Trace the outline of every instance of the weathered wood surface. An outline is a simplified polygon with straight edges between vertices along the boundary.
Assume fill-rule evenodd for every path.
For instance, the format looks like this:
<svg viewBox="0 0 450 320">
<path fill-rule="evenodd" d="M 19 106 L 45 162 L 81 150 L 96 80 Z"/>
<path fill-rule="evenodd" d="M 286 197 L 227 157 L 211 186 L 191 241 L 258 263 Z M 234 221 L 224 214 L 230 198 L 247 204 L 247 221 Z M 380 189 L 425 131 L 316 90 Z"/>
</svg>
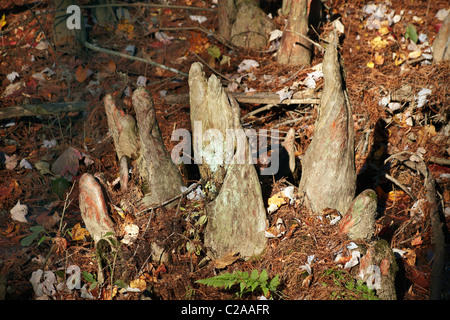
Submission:
<svg viewBox="0 0 450 320">
<path fill-rule="evenodd" d="M 130 115 L 125 113 L 125 111 L 117 107 L 115 101 L 111 95 L 107 94 L 104 99 L 105 110 L 107 117 L 109 132 L 110 130 L 114 142 L 116 153 L 119 160 L 124 156 L 126 156 L 131 159 L 137 159 L 138 155 L 139 147 L 138 137 L 136 123 L 135 119 Z"/>
<path fill-rule="evenodd" d="M 375 218 L 377 214 L 377 196 L 374 190 L 367 189 L 357 196 L 352 203 L 348 212 L 343 214 L 343 218 L 340 222 L 339 227 L 340 232 L 347 235 L 351 240 L 370 240 L 375 232 Z"/>
<path fill-rule="evenodd" d="M 306 39 L 308 31 L 308 0 L 292 0 L 290 3 L 290 11 L 287 19 L 287 23 L 285 27 L 277 55 L 277 59 L 280 64 L 291 65 L 307 65 L 311 64 L 312 46 L 311 42 Z"/>
<path fill-rule="evenodd" d="M 386 240 L 382 239 L 372 244 L 367 250 L 365 254 L 361 259 L 359 269 L 359 277 L 366 282 L 368 286 L 376 290 L 376 295 L 382 300 L 396 300 L 397 296 L 395 288 L 395 278 L 398 268 L 394 254 L 389 244 Z"/>
<path fill-rule="evenodd" d="M 269 33 L 274 29 L 274 22 L 259 8 L 258 1 L 252 0 L 235 0 L 236 8 L 236 17 L 231 27 L 230 42 L 234 45 L 239 47 L 255 49 L 262 49 L 267 45 Z"/>
<path fill-rule="evenodd" d="M 140 155 L 138 159 L 138 167 L 143 184 L 142 191 L 146 194 L 142 201 L 145 205 L 158 204 L 180 194 L 180 186 L 184 185 L 181 175 L 176 166 L 173 162 L 166 148 L 162 139 L 159 126 L 156 118 L 156 114 L 151 96 L 142 86 L 134 91 L 132 98 L 132 103 L 135 110 L 139 136 L 140 138 Z M 176 205 L 172 202 L 168 207 Z"/>
<path fill-rule="evenodd" d="M 79 205 L 82 218 L 86 226 L 86 228 L 96 243 L 104 237 L 108 233 L 114 234 L 114 224 L 109 216 L 103 192 L 101 186 L 91 174 L 86 173 L 81 176 L 79 183 Z"/>
<path fill-rule="evenodd" d="M 215 259 L 234 251 L 239 252 L 241 256 L 247 258 L 259 254 L 265 249 L 266 241 L 264 234 L 266 227 L 266 217 L 261 188 L 255 166 L 248 161 L 249 147 L 246 137 L 240 150 L 236 141 L 232 141 L 234 153 L 231 161 L 218 162 L 201 160 L 197 157 L 212 155 L 220 148 L 226 149 L 224 141 L 206 140 L 207 130 L 211 129 L 217 134 L 226 137 L 226 129 L 242 129 L 238 104 L 232 97 L 228 97 L 221 85 L 219 80 L 214 74 L 207 81 L 201 64 L 195 62 L 191 67 L 189 76 L 190 96 L 191 120 L 194 142 L 194 157 L 196 161 L 200 160 L 199 169 L 202 179 L 206 183 L 209 202 L 206 206 L 208 221 L 205 230 L 205 238 L 204 242 L 210 256 Z M 237 163 L 237 157 L 243 156 L 244 152 L 246 160 L 244 164 Z"/>
<path fill-rule="evenodd" d="M 351 107 L 348 100 L 345 85 L 345 80 L 342 75 L 343 67 L 340 61 L 337 47 L 338 37 L 332 33 L 323 62 L 324 86 L 313 138 L 302 160 L 302 174 L 299 189 L 299 195 L 304 198 L 314 212 L 319 212 L 328 207 L 338 210 L 341 214 L 346 213 L 354 198 L 356 186 L 356 176 L 354 148 L 354 131 Z"/>
</svg>

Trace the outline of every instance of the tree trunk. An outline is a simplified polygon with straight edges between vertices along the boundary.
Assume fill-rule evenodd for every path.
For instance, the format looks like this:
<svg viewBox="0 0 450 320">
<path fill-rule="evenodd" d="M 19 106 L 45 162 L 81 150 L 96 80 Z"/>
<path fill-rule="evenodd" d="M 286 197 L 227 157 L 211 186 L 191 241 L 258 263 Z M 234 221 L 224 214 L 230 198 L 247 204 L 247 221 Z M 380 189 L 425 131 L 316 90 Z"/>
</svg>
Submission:
<svg viewBox="0 0 450 320">
<path fill-rule="evenodd" d="M 332 33 L 323 62 L 324 87 L 312 142 L 308 147 L 302 161 L 302 175 L 299 187 L 300 196 L 304 196 L 314 212 L 319 212 L 328 207 L 338 210 L 341 214 L 345 214 L 349 208 L 355 196 L 356 182 L 356 172 L 354 158 L 354 131 L 351 107 L 348 100 L 345 85 L 345 80 L 342 75 L 343 69 L 341 65 L 337 49 L 338 36 Z"/>
<path fill-rule="evenodd" d="M 208 220 L 205 231 L 205 245 L 208 249 L 208 254 L 214 258 L 218 258 L 232 252 L 240 252 L 241 256 L 247 258 L 261 253 L 265 248 L 266 240 L 264 234 L 266 226 L 266 218 L 261 188 L 255 167 L 250 161 L 250 151 L 248 141 L 240 123 L 240 110 L 236 100 L 226 94 L 218 78 L 213 75 L 207 81 L 200 63 L 194 63 L 191 67 L 189 74 L 191 121 L 193 130 L 194 158 L 199 168 L 209 203 L 205 206 Z"/>
<path fill-rule="evenodd" d="M 311 61 L 312 46 L 311 42 L 306 39 L 308 30 L 308 13 L 307 0 L 292 0 L 283 2 L 283 10 L 289 10 L 289 13 L 286 26 L 285 27 L 278 52 L 278 63 L 286 65 L 309 65 Z"/>
</svg>

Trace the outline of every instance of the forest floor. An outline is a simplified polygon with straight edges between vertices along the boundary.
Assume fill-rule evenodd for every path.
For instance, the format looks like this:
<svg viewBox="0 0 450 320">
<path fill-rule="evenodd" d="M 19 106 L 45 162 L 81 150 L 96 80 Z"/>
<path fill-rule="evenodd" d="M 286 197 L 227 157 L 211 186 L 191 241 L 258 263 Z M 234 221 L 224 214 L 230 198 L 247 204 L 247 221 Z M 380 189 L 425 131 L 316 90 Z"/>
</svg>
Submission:
<svg viewBox="0 0 450 320">
<path fill-rule="evenodd" d="M 72 49 L 45 44 L 45 38 L 51 40 L 53 14 L 36 14 L 50 12 L 49 1 L 2 0 L 0 15 L 5 15 L 0 42 L 0 109 L 21 105 L 57 102 L 88 101 L 87 111 L 35 117 L 0 118 L 0 299 L 37 299 L 31 281 L 32 273 L 40 269 L 53 272 L 61 284 L 71 277 L 65 270 L 72 265 L 79 266 L 81 286 L 92 288 L 91 295 L 80 289 L 61 289 L 41 297 L 53 299 L 104 299 L 135 300 L 150 296 L 166 300 L 203 299 L 233 299 L 240 289 L 236 286 L 226 289 L 210 287 L 195 282 L 223 272 L 266 270 L 269 280 L 279 275 L 279 286 L 269 297 L 288 300 L 369 299 L 375 296 L 357 281 L 358 266 L 346 270 L 342 266 L 352 255 L 347 247 L 351 241 L 338 233 L 337 227 L 311 214 L 297 202 L 285 204 L 267 217 L 271 229 L 281 217 L 289 232 L 278 238 L 268 238 L 266 251 L 256 259 L 231 261 L 219 270 L 211 263 L 203 265 L 205 250 L 202 245 L 203 225 L 195 222 L 204 207 L 204 200 L 193 201 L 183 198 L 174 209 L 158 209 L 140 214 L 132 204 L 121 214 L 113 206 L 121 207 L 122 199 L 139 199 L 140 194 L 124 194 L 112 183 L 118 177 L 119 167 L 102 100 L 106 93 L 112 93 L 133 114 L 128 93 L 135 88 L 139 77 L 146 77 L 146 87 L 152 94 L 164 142 L 169 152 L 178 142 L 170 140 L 174 128 L 190 129 L 190 122 L 187 78 L 143 63 L 86 49 L 73 53 Z M 424 300 L 429 298 L 433 252 L 429 209 L 419 201 L 425 199 L 424 180 L 420 174 L 384 163 L 389 156 L 404 150 L 421 153 L 437 184 L 446 235 L 450 222 L 450 166 L 439 160 L 449 159 L 450 141 L 448 120 L 450 87 L 448 63 L 433 64 L 425 57 L 441 23 L 435 14 L 441 9 L 448 9 L 448 1 L 375 1 L 376 6 L 386 5 L 388 13 L 394 10 L 402 19 L 385 29 L 368 29 L 370 14 L 363 11 L 364 1 L 337 0 L 325 13 L 334 18 L 339 17 L 345 29 L 340 38 L 355 126 L 356 168 L 358 175 L 357 194 L 367 188 L 375 190 L 378 196 L 376 237 L 386 239 L 398 252 L 397 294 L 399 300 Z M 295 87 L 313 71 L 309 66 L 304 68 L 281 66 L 268 50 L 259 51 L 227 48 L 218 38 L 207 34 L 206 30 L 218 31 L 217 12 L 180 9 L 128 6 L 121 11 L 129 19 L 103 28 L 95 23 L 88 11 L 84 11 L 90 25 L 88 41 L 120 53 L 132 44 L 136 55 L 188 73 L 191 63 L 202 60 L 210 66 L 204 68 L 208 78 L 214 70 L 230 77 L 237 75 L 238 65 L 245 59 L 255 60 L 260 65 L 247 72 L 240 84 L 259 92 L 276 92 L 286 87 Z M 141 288 L 141 292 L 128 292 L 109 269 L 105 272 L 106 280 L 103 286 L 95 286 L 97 267 L 92 239 L 85 232 L 78 203 L 78 179 L 85 172 L 102 174 L 108 185 L 108 204 L 119 235 L 123 235 L 123 226 L 131 221 L 141 228 L 135 244 L 121 248 L 128 254 L 133 287 Z M 291 126 L 296 130 L 297 155 L 303 156 L 313 134 L 317 104 L 282 104 L 243 120 L 246 126 L 258 129 L 279 129 L 282 140 Z M 83 158 L 66 159 L 74 177 L 64 189 L 46 165 L 51 165 L 69 146 L 79 150 Z M 290 185 L 298 186 L 298 180 L 262 178 L 265 205 L 271 196 Z M 165 248 L 171 257 L 163 264 L 149 261 L 151 240 Z M 404 99 L 397 105 L 380 105 L 381 98 L 407 85 L 409 89 Z M 172 5 L 212 8 L 212 0 L 175 0 Z M 25 223 L 12 219 L 11 210 L 19 201 L 28 208 Z M 429 44 L 417 41 L 418 47 L 409 46 L 404 34 L 412 35 L 410 25 L 418 35 L 426 34 Z M 426 88 L 431 90 L 424 105 L 418 108 L 413 96 Z M 200 178 L 194 170 L 183 170 L 186 187 Z M 331 29 L 333 24 L 328 20 L 317 29 L 315 42 Z M 278 29 L 283 30 L 283 19 L 277 15 L 273 3 L 264 10 L 271 11 Z M 386 172 L 409 189 L 415 200 L 384 176 Z M 265 104 L 240 103 L 243 116 Z M 312 66 L 322 63 L 323 52 L 315 45 Z M 221 66 L 214 53 L 217 49 L 230 60 Z M 243 294 L 242 299 L 256 299 L 263 295 L 261 291 Z M 450 294 L 450 276 L 446 262 L 446 299 Z M 320 92 L 324 80 L 318 78 L 314 92 Z M 201 24 L 191 18 L 197 15 L 207 18 Z M 307 271 L 308 258 L 313 256 L 310 275 Z M 6 77 L 17 71 L 18 78 L 11 81 Z M 339 252 L 345 260 L 335 261 Z M 220 77 L 226 88 L 229 82 Z"/>
</svg>

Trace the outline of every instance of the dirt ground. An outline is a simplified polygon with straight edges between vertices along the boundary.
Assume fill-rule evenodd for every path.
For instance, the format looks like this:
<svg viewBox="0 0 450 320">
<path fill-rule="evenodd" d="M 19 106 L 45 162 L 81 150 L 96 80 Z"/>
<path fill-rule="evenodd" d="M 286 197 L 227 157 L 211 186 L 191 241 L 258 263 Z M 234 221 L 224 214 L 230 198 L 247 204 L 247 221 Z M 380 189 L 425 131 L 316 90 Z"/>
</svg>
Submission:
<svg viewBox="0 0 450 320">
<path fill-rule="evenodd" d="M 131 221 L 140 227 L 139 237 L 134 244 L 122 247 L 129 275 L 141 292 L 125 292 L 117 282 L 121 270 L 105 270 L 105 285 L 95 287 L 91 292 L 93 299 L 137 300 L 147 297 L 169 300 L 202 299 L 233 299 L 238 290 L 209 287 L 195 282 L 222 272 L 266 270 L 270 279 L 279 274 L 280 285 L 270 298 L 293 300 L 366 299 L 374 297 L 355 285 L 359 266 L 345 270 L 335 259 L 338 251 L 345 257 L 352 256 L 347 246 L 352 242 L 338 232 L 337 225 L 332 225 L 312 214 L 298 202 L 283 205 L 267 217 L 271 228 L 282 217 L 288 231 L 284 237 L 268 239 L 266 251 L 259 257 L 245 261 L 239 259 L 220 271 L 211 263 L 204 265 L 205 249 L 202 245 L 203 225 L 195 224 L 195 218 L 203 208 L 205 202 L 182 199 L 175 208 L 140 212 L 135 205 L 140 196 L 137 179 L 132 175 L 130 190 L 124 194 L 112 183 L 118 177 L 119 167 L 102 100 L 106 93 L 113 93 L 129 113 L 134 114 L 126 90 L 134 90 L 139 76 L 147 77 L 146 87 L 152 94 L 164 142 L 169 152 L 178 142 L 170 140 L 174 128 L 190 129 L 189 102 L 187 97 L 174 102 L 168 98 L 189 93 L 187 78 L 147 64 L 86 49 L 79 50 L 58 46 L 41 47 L 42 40 L 51 39 L 53 14 L 35 14 L 52 11 L 48 1 L 4 0 L 0 6 L 0 16 L 5 15 L 0 42 L 0 90 L 2 94 L 12 82 L 6 76 L 16 71 L 24 87 L 0 98 L 0 109 L 21 105 L 79 101 L 88 101 L 86 111 L 34 117 L 6 117 L 0 120 L 0 299 L 37 299 L 30 280 L 35 270 L 53 271 L 62 283 L 71 275 L 64 272 L 70 264 L 78 266 L 82 272 L 81 285 L 91 286 L 97 271 L 93 242 L 90 236 L 75 236 L 84 227 L 78 204 L 78 179 L 85 172 L 102 174 L 107 184 L 109 209 L 119 236 L 124 234 L 124 226 Z M 410 52 L 404 39 L 409 23 L 432 44 L 441 21 L 435 16 L 439 9 L 448 9 L 448 1 L 375 1 L 377 5 L 387 3 L 388 12 L 394 10 L 402 19 L 388 28 L 387 34 L 367 27 L 368 14 L 363 12 L 364 1 L 340 0 L 326 3 L 325 15 L 329 17 L 316 31 L 313 40 L 319 43 L 332 28 L 329 18 L 339 17 L 346 30 L 340 37 L 341 53 L 345 64 L 348 93 L 354 113 L 357 180 L 357 194 L 367 188 L 375 190 L 378 196 L 376 237 L 386 239 L 393 248 L 402 250 L 404 256 L 398 257 L 397 292 L 399 300 L 427 300 L 430 294 L 431 266 L 434 250 L 428 206 L 417 209 L 413 199 L 385 177 L 386 172 L 407 187 L 417 200 L 426 199 L 422 175 L 403 168 L 383 164 L 390 155 L 405 150 L 424 150 L 423 157 L 437 184 L 446 238 L 450 220 L 450 166 L 438 160 L 448 160 L 450 150 L 448 127 L 450 84 L 449 79 L 449 63 L 427 64 L 426 59 L 406 58 Z M 260 63 L 242 83 L 258 92 L 276 92 L 306 78 L 311 69 L 279 65 L 269 49 L 260 51 L 229 48 L 215 35 L 218 24 L 216 12 L 160 7 L 131 7 L 126 7 L 132 20 L 102 27 L 96 23 L 88 9 L 82 9 L 89 25 L 89 42 L 122 53 L 128 45 L 134 45 L 136 55 L 188 73 L 191 63 L 201 60 L 210 65 L 204 69 L 208 77 L 213 71 L 232 76 L 243 59 L 252 59 Z M 289 105 L 283 104 L 245 119 L 244 123 L 256 129 L 279 128 L 282 138 L 291 127 L 295 129 L 297 154 L 303 156 L 314 132 L 316 105 Z M 38 170 L 35 163 L 46 162 L 52 164 L 70 146 L 87 155 L 79 163 L 69 189 L 56 186 L 54 174 Z M 403 101 L 400 110 L 393 111 L 379 103 L 380 99 L 408 84 L 414 95 L 424 88 L 432 89 L 424 106 L 416 109 L 411 101 Z M 265 204 L 270 197 L 289 185 L 298 186 L 298 180 L 261 177 Z M 152 241 L 166 249 L 170 257 L 163 265 L 150 260 Z M 27 223 L 12 220 L 10 210 L 19 202 L 28 206 Z M 48 299 L 87 299 L 79 289 L 58 291 Z M 277 15 L 277 1 L 262 2 L 267 13 L 271 11 L 278 29 L 283 30 L 284 19 Z M 211 8 L 213 1 L 175 0 L 171 5 Z M 200 179 L 194 167 L 181 168 L 186 187 Z M 5 167 L 6 155 L 28 160 L 33 168 L 29 169 L 18 163 L 12 170 Z M 223 55 L 231 58 L 223 66 L 207 52 L 215 45 Z M 23 239 L 33 234 L 33 226 L 45 227 L 31 244 L 24 245 Z M 322 62 L 323 54 L 319 46 L 314 46 L 312 67 Z M 242 116 L 264 105 L 241 103 Z M 302 267 L 313 254 L 311 277 Z M 449 298 L 450 278 L 447 261 L 445 293 Z M 243 299 L 258 299 L 262 292 L 244 294 Z M 377 36 L 387 41 L 378 48 L 373 45 Z M 191 20 L 193 14 L 208 18 L 202 23 Z M 320 93 L 323 80 L 318 80 L 315 91 Z M 57 143 L 47 148 L 43 142 L 53 140 Z M 113 205 L 126 209 L 123 214 L 114 209 Z M 162 33 L 172 39 L 160 39 Z M 229 83 L 221 77 L 225 87 Z"/>
</svg>

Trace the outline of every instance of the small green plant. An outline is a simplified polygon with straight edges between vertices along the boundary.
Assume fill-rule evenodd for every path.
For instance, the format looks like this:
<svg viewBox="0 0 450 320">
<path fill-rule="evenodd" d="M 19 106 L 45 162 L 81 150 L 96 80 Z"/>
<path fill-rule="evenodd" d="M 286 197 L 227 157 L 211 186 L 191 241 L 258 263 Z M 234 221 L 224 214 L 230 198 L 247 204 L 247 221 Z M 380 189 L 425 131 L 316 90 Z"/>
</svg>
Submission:
<svg viewBox="0 0 450 320">
<path fill-rule="evenodd" d="M 375 291 L 368 287 L 364 281 L 360 279 L 356 280 L 350 277 L 348 273 L 342 270 L 328 269 L 322 273 L 322 276 L 328 277 L 332 279 L 334 284 L 340 289 L 338 290 L 334 290 L 330 295 L 330 299 L 357 300 L 379 300 L 375 293 Z M 321 283 L 325 286 L 328 285 L 325 283 Z"/>
<path fill-rule="evenodd" d="M 275 293 L 279 283 L 279 276 L 278 274 L 269 282 L 267 271 L 265 269 L 259 274 L 258 270 L 253 270 L 251 274 L 247 272 L 235 271 L 232 273 L 223 273 L 214 277 L 197 280 L 196 283 L 198 283 L 219 288 L 224 287 L 225 289 L 229 289 L 233 286 L 239 284 L 239 291 L 235 294 L 241 298 L 244 294 L 261 290 L 266 298 L 270 292 Z"/>
<path fill-rule="evenodd" d="M 98 282 L 95 275 L 92 274 L 88 272 L 84 271 L 82 271 L 82 275 L 85 280 L 90 283 L 89 290 L 90 291 L 96 288 Z"/>
</svg>

